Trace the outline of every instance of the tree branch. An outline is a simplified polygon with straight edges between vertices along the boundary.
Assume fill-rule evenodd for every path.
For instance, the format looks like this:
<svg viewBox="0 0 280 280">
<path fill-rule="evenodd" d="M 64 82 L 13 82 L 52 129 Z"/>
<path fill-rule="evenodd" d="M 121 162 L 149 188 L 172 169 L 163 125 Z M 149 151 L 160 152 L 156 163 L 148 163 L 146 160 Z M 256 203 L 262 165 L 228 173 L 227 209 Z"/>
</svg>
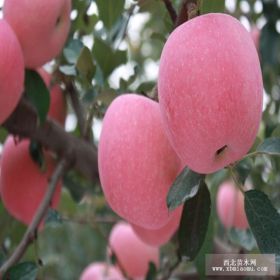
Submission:
<svg viewBox="0 0 280 280">
<path fill-rule="evenodd" d="M 73 81 L 69 81 L 66 85 L 66 90 L 70 97 L 72 106 L 76 115 L 80 132 L 81 135 L 84 139 L 89 140 L 87 139 L 86 138 L 86 121 L 84 111 L 79 100 L 78 95 L 78 94 L 74 85 Z"/>
<path fill-rule="evenodd" d="M 29 245 L 31 244 L 36 236 L 36 232 L 38 227 L 45 215 L 49 207 L 56 188 L 57 183 L 67 169 L 68 165 L 66 160 L 62 159 L 58 164 L 50 180 L 49 185 L 44 197 L 35 214 L 21 241 L 9 259 L 4 263 L 0 269 L 0 277 L 4 275 L 4 274 L 9 268 L 15 264 L 21 259 Z"/>
<path fill-rule="evenodd" d="M 42 126 L 38 126 L 38 118 L 35 110 L 30 103 L 23 98 L 18 105 L 16 109 L 3 125 L 10 133 L 25 138 L 29 138 L 39 142 L 45 147 L 55 152 L 60 158 L 64 158 L 77 170 L 82 173 L 85 177 L 93 182 L 97 181 L 99 177 L 98 173 L 97 150 L 95 146 L 64 131 L 64 129 L 57 123 L 49 118 Z"/>
<path fill-rule="evenodd" d="M 183 0 L 182 3 L 179 13 L 179 14 L 176 21 L 175 26 L 176 27 L 187 21 L 200 14 L 199 9 L 200 5 L 199 0 Z"/>
<path fill-rule="evenodd" d="M 176 11 L 173 6 L 170 0 L 163 0 L 164 3 L 168 12 L 173 23 L 174 24 L 176 23 L 177 15 Z"/>
</svg>

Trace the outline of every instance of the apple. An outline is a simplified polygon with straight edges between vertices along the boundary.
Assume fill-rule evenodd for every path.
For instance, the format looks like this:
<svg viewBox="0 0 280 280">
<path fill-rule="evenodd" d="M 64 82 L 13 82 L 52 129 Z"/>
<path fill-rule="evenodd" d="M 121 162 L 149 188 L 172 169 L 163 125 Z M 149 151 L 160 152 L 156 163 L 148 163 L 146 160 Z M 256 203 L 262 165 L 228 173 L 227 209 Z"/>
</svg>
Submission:
<svg viewBox="0 0 280 280">
<path fill-rule="evenodd" d="M 41 171 L 39 167 L 32 159 L 29 152 L 29 140 L 23 140 L 16 144 L 13 137 L 9 136 L 5 142 L 1 158 L 1 165 L 0 188 L 1 198 L 5 207 L 10 214 L 18 220 L 28 225 L 31 221 L 46 192 L 49 182 L 49 180 L 54 170 L 55 164 L 49 153 L 45 155 L 46 171 Z M 59 181 L 51 204 L 51 208 L 55 208 L 59 202 L 62 184 Z"/>
<path fill-rule="evenodd" d="M 232 182 L 228 181 L 221 184 L 218 190 L 216 204 L 217 202 L 217 213 L 221 221 L 225 228 L 229 228 L 234 227 L 240 229 L 247 229 L 249 226 L 246 215 L 244 207 L 244 196 L 238 188 L 232 183 Z"/>
<path fill-rule="evenodd" d="M 263 89 L 262 75 L 258 55 L 250 35 L 237 19 L 225 14 L 215 13 L 209 13 L 192 19 L 176 28 L 169 37 L 163 49 L 160 60 L 158 86 L 159 100 L 164 126 L 170 142 L 185 166 L 199 173 L 206 174 L 214 172 L 242 158 L 248 151 L 253 144 L 260 124 L 262 111 Z"/>
<path fill-rule="evenodd" d="M 165 225 L 169 219 L 173 217 L 174 213 L 169 213 L 166 203 L 166 197 L 169 189 L 181 169 L 181 164 L 179 159 L 169 143 L 163 129 L 158 102 L 157 103 L 145 97 L 134 94 L 126 94 L 118 97 L 111 103 L 104 117 L 98 150 L 98 162 L 101 185 L 107 201 L 112 209 L 119 215 L 131 223 L 143 227 L 151 229 L 156 229 Z"/>
<path fill-rule="evenodd" d="M 85 269 L 82 273 L 80 277 L 80 280 L 123 280 L 125 279 L 119 271 L 118 269 L 113 266 L 100 262 L 96 262 L 98 263 L 93 263 L 91 264 L 87 267 Z"/>
<path fill-rule="evenodd" d="M 139 238 L 135 233 L 131 225 L 127 223 L 123 222 L 117 222 L 112 229 L 109 238 L 110 249 L 114 252 L 120 265 L 125 271 L 129 277 L 133 278 L 144 277 L 148 271 L 149 266 L 149 262 L 153 262 L 157 267 L 159 264 L 159 249 L 148 245 L 141 240 Z"/>
<path fill-rule="evenodd" d="M 257 28 L 259 27 L 253 26 L 251 29 L 250 33 L 254 43 L 257 50 L 258 51 L 259 51 L 260 39 L 260 30 Z"/>
<path fill-rule="evenodd" d="M 18 38 L 22 48 L 26 67 L 34 69 L 41 66 L 57 56 L 61 51 L 67 38 L 70 28 L 71 0 L 51 0 L 47 1 L 43 0 L 4 0 L 3 13 L 4 17 L 14 30 Z"/>
<path fill-rule="evenodd" d="M 160 246 L 166 244 L 171 238 L 177 230 L 179 226 L 182 212 L 182 207 L 175 209 L 175 214 L 173 218 L 169 220 L 167 224 L 162 227 L 158 229 L 153 230 L 140 227 L 136 225 L 132 225 L 133 229 L 139 238 L 144 242 L 152 246 Z"/>
<path fill-rule="evenodd" d="M 65 121 L 67 112 L 67 107 L 65 97 L 59 85 L 60 84 L 52 84 L 51 78 L 52 79 L 51 75 L 50 75 L 45 69 L 41 68 L 37 70 L 39 74 L 40 74 L 49 90 L 50 90 L 50 106 L 48 116 L 54 119 L 60 123 L 63 127 L 65 125 Z"/>
<path fill-rule="evenodd" d="M 5 20 L 0 20 L 0 39 L 1 43 L 0 48 L 0 125 L 4 122 L 15 109 L 21 97 L 23 91 L 24 85 L 24 63 L 23 56 L 20 45 L 15 34 L 8 24 Z"/>
</svg>

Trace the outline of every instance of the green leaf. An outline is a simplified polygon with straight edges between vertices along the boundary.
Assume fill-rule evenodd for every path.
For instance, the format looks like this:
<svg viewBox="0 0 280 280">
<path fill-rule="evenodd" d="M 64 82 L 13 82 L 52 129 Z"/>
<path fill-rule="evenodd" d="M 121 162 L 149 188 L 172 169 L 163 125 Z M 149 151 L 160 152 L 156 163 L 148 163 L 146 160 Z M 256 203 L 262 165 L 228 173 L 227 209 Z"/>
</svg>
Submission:
<svg viewBox="0 0 280 280">
<path fill-rule="evenodd" d="M 217 0 L 213 1 L 209 0 L 202 0 L 201 3 L 201 12 L 202 14 L 216 12 L 224 12 L 225 8 L 225 1 L 223 0 Z"/>
<path fill-rule="evenodd" d="M 213 208 L 211 208 L 211 210 L 208 227 L 206 235 L 202 246 L 198 254 L 194 260 L 194 263 L 196 267 L 198 273 L 200 277 L 199 279 L 206 279 L 206 275 L 205 271 L 206 265 L 206 257 L 205 259 L 206 254 L 210 254 L 213 252 L 214 230 L 214 222 L 215 220 L 213 218 Z"/>
<path fill-rule="evenodd" d="M 257 147 L 256 152 L 261 153 L 267 154 L 270 155 L 280 155 L 280 138 L 276 137 L 272 138 L 268 138 L 264 140 L 264 142 Z"/>
<path fill-rule="evenodd" d="M 256 190 L 252 190 L 245 192 L 245 209 L 248 221 L 251 229 L 261 253 L 267 253 L 276 254 L 278 257 L 280 254 L 280 216 L 275 209 L 271 203 L 267 195 L 260 191 Z"/>
<path fill-rule="evenodd" d="M 56 224 L 62 224 L 63 221 L 61 216 L 59 212 L 51 208 L 49 208 L 47 212 L 45 220 L 45 224 L 52 224 L 52 225 L 54 224 L 58 225 Z"/>
<path fill-rule="evenodd" d="M 23 262 L 12 267 L 6 272 L 3 278 L 3 280 L 36 280 L 37 272 L 38 274 L 38 269 L 37 265 L 33 262 Z"/>
<path fill-rule="evenodd" d="M 256 241 L 250 229 L 246 230 L 242 230 L 234 228 L 231 228 L 229 232 L 229 240 L 234 244 L 242 247 L 249 251 L 253 250 L 256 246 Z"/>
<path fill-rule="evenodd" d="M 185 167 L 179 175 L 178 175 L 170 189 L 167 196 L 167 205 L 169 209 L 174 209 L 185 202 L 187 200 L 195 196 L 198 190 L 200 182 L 204 179 L 205 175 L 199 174 L 194 172 L 186 167 Z"/>
<path fill-rule="evenodd" d="M 207 186 L 204 181 L 201 181 L 199 189 L 196 195 L 192 198 L 185 202 L 181 219 L 179 229 L 178 235 L 179 239 L 179 247 L 180 255 L 190 261 L 194 260 L 201 248 L 204 242 L 208 227 L 208 225 L 211 209 L 211 200 L 209 191 Z"/>
<path fill-rule="evenodd" d="M 253 162 L 251 158 L 246 158 L 238 162 L 238 163 L 235 167 L 238 175 L 238 179 L 242 185 L 244 184 L 247 178 L 250 173 L 250 172 L 253 167 Z"/>
<path fill-rule="evenodd" d="M 80 202 L 80 201 L 84 195 L 85 191 L 85 190 L 81 185 L 79 178 L 76 178 L 74 173 L 68 172 L 63 178 L 63 186 L 65 186 L 69 191 L 71 195 L 71 196 L 75 202 Z"/>
<path fill-rule="evenodd" d="M 36 109 L 38 114 L 39 118 L 41 124 L 45 122 L 49 108 L 50 102 L 50 97 L 48 89 L 40 75 L 35 71 L 33 70 L 26 70 L 25 73 L 25 92 L 28 98 Z"/>
<path fill-rule="evenodd" d="M 76 68 L 74 65 L 62 65 L 64 66 L 59 66 L 59 68 L 60 72 L 68 76 L 75 76 L 77 75 Z"/>
<path fill-rule="evenodd" d="M 101 69 L 103 74 L 103 78 L 106 79 L 112 72 L 116 67 L 127 62 L 127 52 L 125 51 L 118 50 L 114 50 L 104 41 L 96 37 L 95 40 L 93 48 L 93 54 Z"/>
<path fill-rule="evenodd" d="M 29 152 L 33 161 L 38 165 L 40 169 L 44 170 L 45 168 L 45 163 L 44 158 L 43 149 L 41 144 L 33 140 L 31 140 L 29 146 Z"/>
<path fill-rule="evenodd" d="M 121 15 L 123 11 L 125 2 L 125 0 L 106 0 L 108 1 L 100 0 L 95 0 L 96 3 L 98 8 L 99 13 L 99 17 L 103 22 L 106 28 L 110 29 Z"/>
<path fill-rule="evenodd" d="M 154 263 L 153 262 L 149 262 L 149 268 L 145 278 L 145 280 L 156 280 L 157 270 L 157 269 Z"/>
<path fill-rule="evenodd" d="M 86 47 L 84 47 L 81 52 L 79 56 L 77 61 L 76 66 L 77 69 L 79 74 L 82 75 L 91 85 L 91 82 L 94 76 L 95 72 L 95 64 L 94 66 L 92 55 L 90 50 Z"/>
<path fill-rule="evenodd" d="M 65 59 L 66 57 L 67 62 L 71 64 L 75 64 L 77 61 L 84 46 L 82 42 L 81 41 L 77 39 L 72 39 L 64 49 L 63 52 Z"/>
</svg>

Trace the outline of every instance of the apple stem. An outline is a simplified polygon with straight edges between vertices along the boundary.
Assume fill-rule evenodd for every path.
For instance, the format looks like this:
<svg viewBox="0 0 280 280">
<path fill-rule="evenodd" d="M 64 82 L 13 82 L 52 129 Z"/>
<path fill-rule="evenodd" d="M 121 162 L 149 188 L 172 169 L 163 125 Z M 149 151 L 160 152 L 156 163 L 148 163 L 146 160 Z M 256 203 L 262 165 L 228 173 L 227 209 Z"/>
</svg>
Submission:
<svg viewBox="0 0 280 280">
<path fill-rule="evenodd" d="M 245 193 L 243 185 L 240 183 L 235 173 L 234 169 L 232 165 L 229 165 L 228 168 L 231 176 L 233 180 L 236 185 L 240 190 L 243 194 Z"/>
</svg>

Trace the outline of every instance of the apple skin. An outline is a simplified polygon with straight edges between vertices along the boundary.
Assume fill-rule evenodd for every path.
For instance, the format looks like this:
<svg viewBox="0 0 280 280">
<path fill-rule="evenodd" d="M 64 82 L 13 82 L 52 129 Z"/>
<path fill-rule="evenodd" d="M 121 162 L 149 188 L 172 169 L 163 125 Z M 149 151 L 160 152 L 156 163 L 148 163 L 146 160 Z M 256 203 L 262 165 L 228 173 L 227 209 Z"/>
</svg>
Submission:
<svg viewBox="0 0 280 280">
<path fill-rule="evenodd" d="M 148 245 L 141 240 L 139 238 L 135 233 L 131 225 L 127 223 L 123 222 L 119 222 L 114 225 L 110 234 L 109 239 L 110 248 L 114 251 L 121 266 L 125 271 L 129 277 L 133 278 L 144 277 L 148 271 L 149 266 L 149 262 L 153 262 L 158 268 L 159 264 L 159 249 Z"/>
<path fill-rule="evenodd" d="M 217 195 L 217 213 L 221 221 L 225 228 L 229 228 L 234 227 L 240 229 L 247 229 L 249 226 L 246 215 L 244 207 L 244 196 L 238 188 L 231 182 L 227 181 L 220 185 Z"/>
<path fill-rule="evenodd" d="M 71 0 L 51 0 L 47 1 L 43 0 L 4 0 L 3 13 L 4 17 L 14 30 L 18 38 L 22 48 L 26 67 L 34 69 L 41 66 L 55 57 L 61 52 L 67 38 L 70 28 Z"/>
<path fill-rule="evenodd" d="M 163 49 L 160 60 L 158 87 L 159 100 L 164 126 L 171 144 L 181 159 L 184 165 L 199 173 L 206 174 L 214 172 L 242 158 L 248 151 L 253 144 L 261 121 L 263 93 L 263 87 L 261 70 L 257 52 L 250 35 L 239 21 L 229 15 L 210 13 L 192 19 L 178 27 L 171 33 Z"/>
<path fill-rule="evenodd" d="M 98 263 L 93 263 L 86 267 L 81 276 L 80 275 L 80 280 L 125 280 L 125 279 L 119 271 L 118 269 L 105 263 L 97 262 Z"/>
<path fill-rule="evenodd" d="M 260 37 L 260 31 L 257 26 L 253 26 L 251 29 L 250 33 L 256 48 L 259 53 Z"/>
<path fill-rule="evenodd" d="M 52 85 L 51 82 L 51 76 L 47 71 L 42 68 L 41 68 L 37 70 L 43 79 L 46 85 L 50 91 L 50 105 L 49 109 L 48 116 L 52 118 L 58 122 L 64 127 L 67 113 L 67 106 L 65 97 L 59 85 L 57 84 Z"/>
<path fill-rule="evenodd" d="M 132 224 L 151 229 L 156 229 L 163 226 L 174 216 L 174 212 L 169 213 L 166 203 L 167 193 L 176 177 L 179 173 L 181 164 L 179 159 L 169 143 L 163 129 L 162 124 L 159 107 L 157 103 L 145 97 L 134 94 L 126 94 L 118 97 L 112 102 L 107 111 L 104 118 L 98 150 L 98 162 L 101 185 L 107 201 L 112 209 L 119 215 Z"/>
<path fill-rule="evenodd" d="M 179 226 L 183 208 L 179 206 L 175 211 L 174 217 L 168 221 L 168 223 L 162 227 L 158 229 L 153 230 L 140 227 L 136 225 L 132 225 L 134 231 L 141 240 L 147 244 L 156 247 L 161 246 L 167 243 L 171 238 L 177 230 Z"/>
<path fill-rule="evenodd" d="M 1 198 L 7 211 L 15 218 L 27 225 L 31 222 L 34 215 L 44 196 L 48 186 L 50 178 L 54 170 L 55 164 L 53 160 L 49 154 L 45 153 L 46 168 L 47 168 L 45 172 L 41 171 L 37 164 L 32 160 L 29 151 L 29 140 L 23 140 L 16 145 L 13 137 L 9 136 L 5 142 L 1 158 L 1 165 L 0 188 Z M 60 180 L 57 186 L 51 205 L 54 209 L 59 203 L 62 184 Z"/>
<path fill-rule="evenodd" d="M 0 39 L 1 43 L 0 48 L 0 110 L 0 125 L 4 122 L 15 109 L 21 97 L 23 91 L 24 85 L 24 63 L 22 51 L 20 45 L 14 32 L 9 25 L 5 20 L 0 20 Z"/>
</svg>

